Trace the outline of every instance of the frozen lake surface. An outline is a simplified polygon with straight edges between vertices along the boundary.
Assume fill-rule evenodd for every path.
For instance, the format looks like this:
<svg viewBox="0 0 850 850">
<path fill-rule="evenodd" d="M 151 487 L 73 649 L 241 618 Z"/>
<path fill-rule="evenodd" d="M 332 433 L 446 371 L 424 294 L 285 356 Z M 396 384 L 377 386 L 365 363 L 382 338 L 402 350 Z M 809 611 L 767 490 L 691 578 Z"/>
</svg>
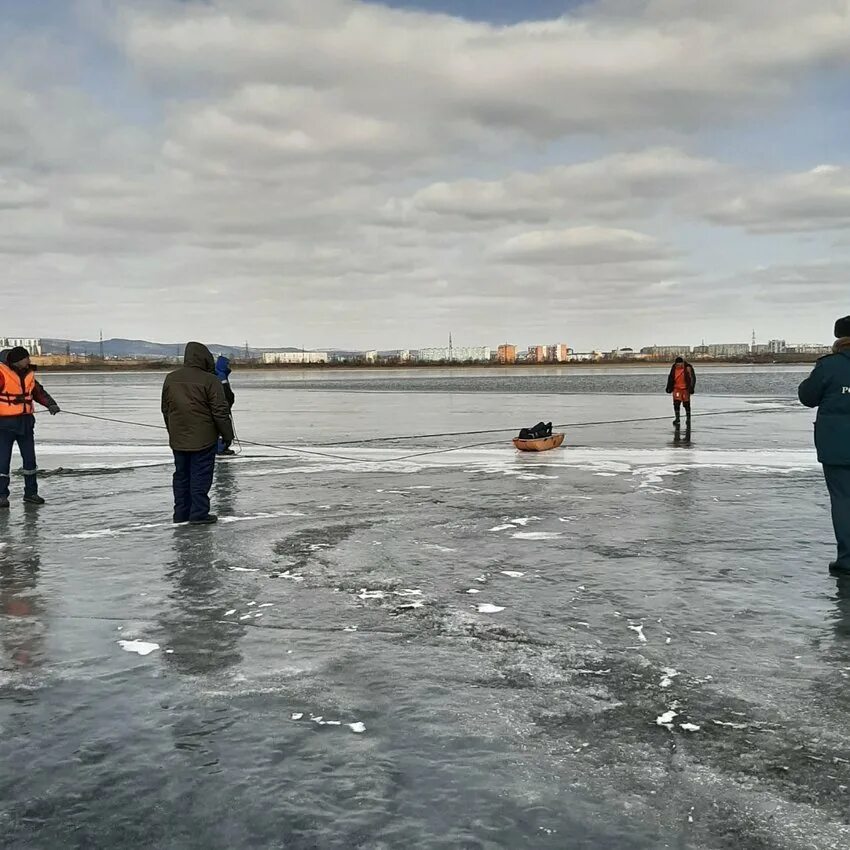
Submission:
<svg viewBox="0 0 850 850">
<path fill-rule="evenodd" d="M 516 454 L 509 442 L 392 462 L 410 451 L 494 439 L 483 436 L 320 450 L 348 460 L 250 448 L 218 467 L 212 502 L 225 521 L 210 529 L 171 526 L 170 455 L 159 431 L 71 417 L 40 417 L 38 430 L 44 509 L 23 509 L 17 475 L 12 510 L 0 515 L 0 824 L 3 846 L 26 848 L 553 848 L 843 848 L 850 845 L 850 588 L 829 577 L 826 564 L 834 554 L 825 487 L 811 445 L 811 413 L 796 405 L 794 391 L 807 369 L 701 369 L 697 411 L 742 410 L 737 415 L 695 420 L 691 444 L 674 444 L 669 421 L 569 430 L 564 450 L 537 456 Z M 563 373 L 235 373 L 237 429 L 244 440 L 309 447 L 370 436 L 668 415 L 663 372 L 647 369 L 596 371 L 580 369 Z M 42 381 L 65 409 L 159 425 L 160 375 L 45 375 Z"/>
</svg>

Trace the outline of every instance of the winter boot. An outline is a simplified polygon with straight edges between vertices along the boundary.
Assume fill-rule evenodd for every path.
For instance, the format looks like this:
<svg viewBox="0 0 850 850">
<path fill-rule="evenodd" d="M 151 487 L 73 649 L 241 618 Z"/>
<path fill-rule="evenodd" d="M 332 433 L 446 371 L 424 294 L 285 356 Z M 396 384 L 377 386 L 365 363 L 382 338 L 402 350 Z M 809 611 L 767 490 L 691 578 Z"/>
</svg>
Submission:
<svg viewBox="0 0 850 850">
<path fill-rule="evenodd" d="M 25 495 L 23 499 L 24 503 L 28 504 L 37 505 L 44 505 L 46 500 L 37 494 L 31 495 Z"/>
<path fill-rule="evenodd" d="M 190 520 L 190 525 L 198 525 L 196 526 L 214 524 L 218 521 L 218 517 L 214 514 L 208 514 L 205 518 L 194 520 Z"/>
</svg>

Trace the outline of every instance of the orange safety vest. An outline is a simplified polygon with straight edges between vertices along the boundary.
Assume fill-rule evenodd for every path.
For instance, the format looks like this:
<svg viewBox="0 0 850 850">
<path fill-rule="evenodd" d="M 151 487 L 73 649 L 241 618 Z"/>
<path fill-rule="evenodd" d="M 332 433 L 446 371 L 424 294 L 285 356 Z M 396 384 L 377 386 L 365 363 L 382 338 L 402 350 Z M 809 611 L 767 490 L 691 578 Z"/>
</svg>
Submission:
<svg viewBox="0 0 850 850">
<path fill-rule="evenodd" d="M 34 395 L 36 384 L 34 372 L 30 371 L 23 375 L 4 364 L 0 364 L 0 378 L 2 382 L 0 386 L 0 417 L 11 417 L 34 414 Z"/>
<path fill-rule="evenodd" d="M 688 371 L 686 365 L 676 366 L 674 373 L 674 385 L 673 396 L 674 400 L 686 402 L 690 400 L 690 393 L 688 383 Z"/>
</svg>

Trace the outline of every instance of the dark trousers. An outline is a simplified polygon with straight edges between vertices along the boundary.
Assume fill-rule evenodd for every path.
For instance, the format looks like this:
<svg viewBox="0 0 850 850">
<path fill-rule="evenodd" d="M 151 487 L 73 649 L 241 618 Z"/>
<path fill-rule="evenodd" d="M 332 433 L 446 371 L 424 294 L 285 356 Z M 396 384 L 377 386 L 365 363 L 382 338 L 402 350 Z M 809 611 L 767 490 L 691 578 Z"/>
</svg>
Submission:
<svg viewBox="0 0 850 850">
<path fill-rule="evenodd" d="M 23 464 L 24 484 L 24 491 L 27 496 L 38 494 L 37 475 L 37 469 L 34 432 L 31 428 L 27 428 L 23 433 L 0 429 L 0 498 L 8 498 L 10 490 L 10 478 L 12 450 L 17 441 Z"/>
<path fill-rule="evenodd" d="M 206 518 L 210 511 L 209 492 L 212 486 L 215 466 L 216 446 L 214 445 L 207 449 L 195 452 L 174 451 L 175 469 L 173 480 L 174 500 L 174 521 L 179 522 L 194 521 Z"/>
<path fill-rule="evenodd" d="M 838 549 L 837 564 L 850 570 L 850 467 L 824 465 L 823 469 L 831 500 L 833 522 Z"/>
<path fill-rule="evenodd" d="M 675 399 L 674 404 L 674 411 L 676 419 L 680 419 L 681 411 L 682 406 L 684 406 L 686 413 L 687 418 L 691 418 L 691 402 L 687 401 L 683 402 Z"/>
</svg>

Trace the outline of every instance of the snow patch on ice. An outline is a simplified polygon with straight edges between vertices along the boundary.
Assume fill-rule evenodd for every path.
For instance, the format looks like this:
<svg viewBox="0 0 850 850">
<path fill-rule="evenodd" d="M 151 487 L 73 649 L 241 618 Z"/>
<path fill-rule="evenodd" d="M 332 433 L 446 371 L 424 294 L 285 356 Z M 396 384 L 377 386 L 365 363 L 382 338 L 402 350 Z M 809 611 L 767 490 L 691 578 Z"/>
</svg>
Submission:
<svg viewBox="0 0 850 850">
<path fill-rule="evenodd" d="M 83 540 L 104 538 L 124 535 L 153 529 L 174 527 L 173 522 L 162 522 L 160 523 L 147 523 L 117 528 L 110 528 L 94 529 L 86 531 L 62 535 L 66 539 L 79 539 Z M 219 517 L 219 523 L 230 523 L 261 519 L 284 517 L 304 517 L 304 513 L 283 511 L 272 513 L 261 513 L 249 516 L 239 517 Z M 180 526 L 187 525 L 181 522 Z"/>
<path fill-rule="evenodd" d="M 679 676 L 679 672 L 672 668 L 663 668 L 663 677 L 660 683 L 660 688 L 669 688 L 673 683 L 673 679 Z"/>
<path fill-rule="evenodd" d="M 644 625 L 631 625 L 631 624 L 627 626 L 631 630 L 637 633 L 639 641 L 642 643 L 647 643 L 647 639 L 644 633 Z"/>
<path fill-rule="evenodd" d="M 141 656 L 146 656 L 159 649 L 159 644 L 151 642 L 147 642 L 139 640 L 121 640 L 117 642 L 125 651 L 135 653 Z"/>
<path fill-rule="evenodd" d="M 552 532 L 517 532 L 511 535 L 513 539 L 528 540 L 551 540 L 560 538 L 562 536 L 560 533 Z"/>
<path fill-rule="evenodd" d="M 498 613 L 505 610 L 505 608 L 488 603 L 484 603 L 479 605 L 477 609 L 479 613 Z"/>
<path fill-rule="evenodd" d="M 361 722 L 355 722 L 347 724 L 351 731 L 355 733 L 360 734 L 365 733 L 366 729 L 365 724 Z"/>
<path fill-rule="evenodd" d="M 244 516 L 227 516 L 218 518 L 220 523 L 233 523 L 261 519 L 267 519 L 285 517 L 304 517 L 305 513 L 294 511 L 282 511 L 278 512 L 263 512 L 252 515 Z"/>
<path fill-rule="evenodd" d="M 656 724 L 666 728 L 672 732 L 674 719 L 678 716 L 678 712 L 671 709 L 662 714 L 656 718 Z"/>
<path fill-rule="evenodd" d="M 501 574 L 513 578 L 519 578 L 524 576 L 525 574 L 524 572 L 514 571 L 508 570 L 506 571 L 501 571 Z"/>
<path fill-rule="evenodd" d="M 289 569 L 284 572 L 279 574 L 279 577 L 286 579 L 291 580 L 297 583 L 302 582 L 305 580 L 303 576 L 292 573 Z"/>
<path fill-rule="evenodd" d="M 722 727 L 731 728 L 737 730 L 743 730 L 748 728 L 747 724 L 743 723 L 739 723 L 713 720 L 712 723 L 718 727 Z"/>
</svg>

